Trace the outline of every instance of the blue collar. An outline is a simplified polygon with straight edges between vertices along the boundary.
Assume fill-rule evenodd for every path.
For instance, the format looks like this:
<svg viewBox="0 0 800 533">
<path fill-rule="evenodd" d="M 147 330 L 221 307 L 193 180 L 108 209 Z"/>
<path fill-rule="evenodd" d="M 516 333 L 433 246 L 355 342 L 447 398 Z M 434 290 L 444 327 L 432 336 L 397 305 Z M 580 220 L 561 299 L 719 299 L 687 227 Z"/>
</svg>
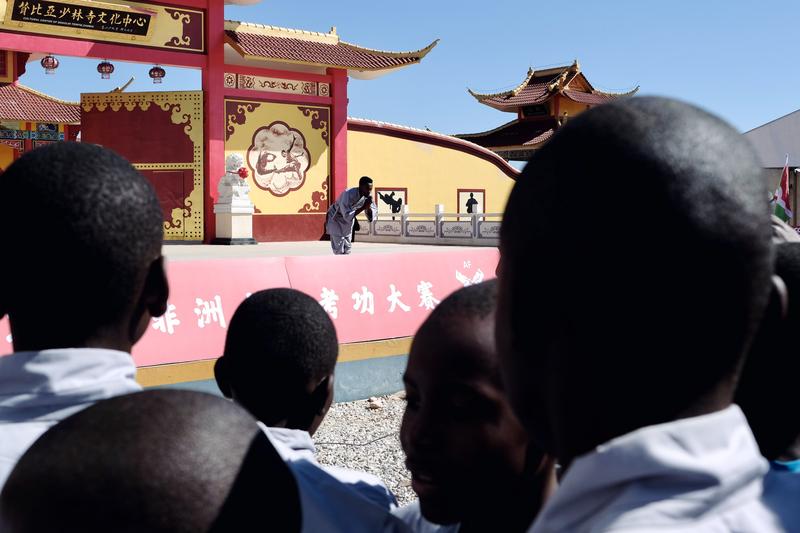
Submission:
<svg viewBox="0 0 800 533">
<path fill-rule="evenodd" d="M 770 464 L 772 469 L 778 471 L 782 471 L 794 473 L 800 473 L 800 459 L 790 461 L 771 461 Z"/>
</svg>

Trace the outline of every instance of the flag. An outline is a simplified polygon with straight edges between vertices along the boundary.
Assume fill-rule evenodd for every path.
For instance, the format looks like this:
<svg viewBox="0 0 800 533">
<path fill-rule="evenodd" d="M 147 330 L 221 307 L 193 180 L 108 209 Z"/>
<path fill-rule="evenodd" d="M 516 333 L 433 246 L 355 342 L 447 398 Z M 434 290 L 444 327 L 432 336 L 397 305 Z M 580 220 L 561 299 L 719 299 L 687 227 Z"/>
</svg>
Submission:
<svg viewBox="0 0 800 533">
<path fill-rule="evenodd" d="M 785 222 L 790 222 L 793 216 L 790 203 L 789 186 L 789 158 L 787 153 L 786 162 L 782 172 L 780 183 L 774 194 L 775 203 L 774 204 L 774 214 L 779 218 Z"/>
</svg>

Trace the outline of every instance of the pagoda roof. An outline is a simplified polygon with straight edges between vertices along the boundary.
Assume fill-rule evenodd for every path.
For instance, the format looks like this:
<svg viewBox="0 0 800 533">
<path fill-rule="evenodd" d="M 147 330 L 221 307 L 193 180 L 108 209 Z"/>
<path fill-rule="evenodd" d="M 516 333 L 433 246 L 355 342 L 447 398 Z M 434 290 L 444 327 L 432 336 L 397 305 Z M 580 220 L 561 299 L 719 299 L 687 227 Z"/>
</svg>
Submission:
<svg viewBox="0 0 800 533">
<path fill-rule="evenodd" d="M 226 20 L 225 28 L 226 42 L 245 59 L 290 63 L 320 67 L 340 68 L 347 69 L 355 78 L 360 73 L 378 74 L 418 63 L 438 44 L 438 39 L 420 50 L 405 52 L 384 51 L 362 47 L 341 40 L 333 27 L 329 33 L 314 32 Z"/>
<path fill-rule="evenodd" d="M 478 101 L 493 108 L 503 111 L 516 112 L 520 107 L 545 103 L 553 97 L 558 94 L 576 102 L 592 105 L 599 105 L 620 97 L 631 96 L 638 91 L 638 86 L 631 91 L 624 93 L 610 93 L 596 90 L 581 71 L 579 64 L 576 60 L 573 64 L 537 71 L 531 68 L 522 83 L 510 90 L 496 93 L 478 93 L 468 89 L 469 93 Z"/>
<path fill-rule="evenodd" d="M 484 132 L 468 134 L 459 134 L 457 137 L 471 142 L 492 150 L 501 149 L 528 148 L 534 148 L 549 139 L 559 127 L 557 120 L 549 117 L 541 120 L 524 120 L 517 119 L 490 130 Z"/>
<path fill-rule="evenodd" d="M 17 83 L 0 86 L 0 120 L 71 124 L 79 124 L 81 120 L 81 111 L 79 103 L 57 99 Z"/>
</svg>

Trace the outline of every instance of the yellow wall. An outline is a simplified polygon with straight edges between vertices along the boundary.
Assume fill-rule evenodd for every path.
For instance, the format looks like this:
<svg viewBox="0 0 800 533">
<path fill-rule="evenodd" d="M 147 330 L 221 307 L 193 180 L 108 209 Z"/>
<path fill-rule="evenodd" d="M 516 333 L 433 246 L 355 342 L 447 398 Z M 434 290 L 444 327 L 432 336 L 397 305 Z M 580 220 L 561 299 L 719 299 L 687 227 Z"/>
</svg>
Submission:
<svg viewBox="0 0 800 533">
<path fill-rule="evenodd" d="M 591 107 L 586 104 L 575 102 L 566 98 L 560 98 L 559 106 L 558 110 L 559 116 L 563 116 L 566 111 L 569 117 L 573 118 L 579 114 Z"/>
<path fill-rule="evenodd" d="M 14 149 L 4 144 L 0 144 L 0 170 L 5 170 L 14 160 Z"/>
<path fill-rule="evenodd" d="M 354 131 L 348 131 L 348 187 L 356 187 L 360 177 L 366 175 L 372 177 L 376 188 L 408 188 L 408 205 L 410 213 L 432 213 L 436 204 L 444 204 L 446 213 L 458 213 L 457 198 L 457 189 L 485 189 L 485 213 L 502 213 L 514 181 L 495 164 L 472 154 L 459 150 L 372 132 Z"/>
</svg>

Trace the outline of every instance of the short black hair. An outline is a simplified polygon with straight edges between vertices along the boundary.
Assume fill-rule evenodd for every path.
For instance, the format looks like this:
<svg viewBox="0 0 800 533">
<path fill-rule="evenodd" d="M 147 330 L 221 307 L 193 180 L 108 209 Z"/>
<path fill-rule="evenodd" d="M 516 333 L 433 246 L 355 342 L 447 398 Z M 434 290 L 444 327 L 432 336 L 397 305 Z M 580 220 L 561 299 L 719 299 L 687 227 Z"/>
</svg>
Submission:
<svg viewBox="0 0 800 533">
<path fill-rule="evenodd" d="M 586 399 L 601 393 L 608 405 L 637 406 L 625 414 L 615 408 L 607 410 L 644 424 L 670 420 L 737 372 L 768 300 L 773 257 L 766 191 L 757 157 L 747 140 L 729 124 L 696 107 L 662 97 L 625 98 L 587 111 L 565 124 L 530 160 L 511 192 L 501 230 L 504 288 L 502 300 L 508 303 L 514 353 L 529 353 L 531 343 L 538 343 L 537 353 L 558 354 L 561 376 L 569 376 L 574 404 L 569 409 L 586 409 Z M 553 387 L 568 396 L 563 383 Z"/>
<path fill-rule="evenodd" d="M 223 357 L 225 381 L 237 394 L 237 399 L 255 415 L 256 404 L 262 405 L 265 395 L 273 398 L 272 409 L 277 420 L 289 410 L 288 404 L 302 396 L 310 381 L 323 379 L 334 372 L 338 354 L 338 340 L 334 325 L 328 314 L 314 298 L 297 290 L 286 288 L 276 288 L 256 292 L 242 302 L 231 319 L 227 334 Z M 276 420 L 265 420 L 261 421 L 269 425 Z"/>
<path fill-rule="evenodd" d="M 373 179 L 367 176 L 362 176 L 359 181 L 359 187 L 366 184 L 373 184 Z"/>
<path fill-rule="evenodd" d="M 172 390 L 152 390 L 102 401 L 66 419 L 46 432 L 22 457 L 10 475 L 0 496 L 0 513 L 12 532 L 20 533 L 39 531 L 144 531 L 165 532 L 226 531 L 250 528 L 268 515 L 271 529 L 278 531 L 299 531 L 300 507 L 297 485 L 290 471 L 251 416 L 233 403 L 217 397 L 196 392 Z"/>
<path fill-rule="evenodd" d="M 785 416 L 795 412 L 800 403 L 796 378 L 800 372 L 800 355 L 797 351 L 796 342 L 798 327 L 800 323 L 800 243 L 790 242 L 777 245 L 775 268 L 775 274 L 782 279 L 787 289 L 788 303 L 785 316 L 781 299 L 775 291 L 744 366 L 736 396 L 736 402 L 745 413 L 764 457 L 773 460 L 781 456 L 800 435 L 800 421 L 794 416 Z"/>
<path fill-rule="evenodd" d="M 136 302 L 132 301 L 137 288 L 143 284 L 150 264 L 160 256 L 163 236 L 163 214 L 153 187 L 131 164 L 118 154 L 96 145 L 70 142 L 59 142 L 26 153 L 12 164 L 0 177 L 0 238 L 8 253 L 0 265 L 0 306 L 14 318 L 38 319 L 50 328 L 63 328 L 77 336 L 119 320 Z M 70 312 L 63 313 L 63 306 L 69 306 Z"/>
<path fill-rule="evenodd" d="M 488 318 L 495 312 L 497 303 L 497 280 L 493 279 L 458 289 L 439 303 L 428 317 L 426 322 L 439 327 L 447 324 L 454 318 L 484 319 Z"/>
<path fill-rule="evenodd" d="M 468 373 L 482 373 L 502 387 L 498 358 L 488 359 L 482 350 L 462 350 L 459 345 L 465 336 L 464 321 L 476 322 L 489 321 L 493 333 L 494 319 L 497 303 L 498 286 L 496 278 L 487 281 L 458 289 L 441 301 L 422 324 L 416 334 L 415 339 L 433 336 L 458 350 L 460 355 L 459 370 Z M 481 356 L 471 360 L 467 357 L 468 353 Z M 493 335 L 488 341 L 489 345 L 496 346 Z"/>
</svg>

